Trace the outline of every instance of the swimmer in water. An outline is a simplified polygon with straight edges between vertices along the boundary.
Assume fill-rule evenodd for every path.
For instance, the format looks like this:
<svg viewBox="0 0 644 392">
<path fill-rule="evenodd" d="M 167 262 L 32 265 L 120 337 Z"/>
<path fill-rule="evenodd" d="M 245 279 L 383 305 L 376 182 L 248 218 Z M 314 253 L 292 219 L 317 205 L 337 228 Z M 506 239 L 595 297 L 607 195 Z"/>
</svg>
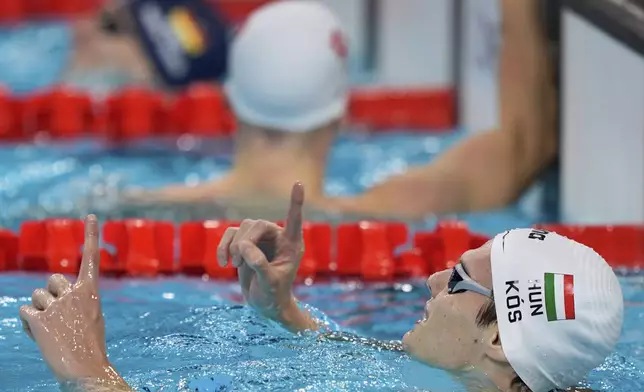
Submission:
<svg viewBox="0 0 644 392">
<path fill-rule="evenodd" d="M 163 189 L 130 194 L 125 202 L 152 206 L 168 204 L 176 206 L 213 203 L 238 212 L 239 217 L 257 216 L 275 220 L 284 215 L 284 207 L 288 199 L 291 184 L 297 180 L 306 183 L 310 194 L 311 206 L 318 207 L 324 202 L 323 192 L 327 155 L 340 127 L 348 105 L 348 93 L 347 44 L 341 24 L 333 13 L 321 2 L 308 0 L 298 1 L 288 0 L 268 4 L 255 11 L 236 34 L 231 46 L 225 92 L 229 104 L 237 120 L 233 166 L 223 178 L 189 187 L 184 185 L 171 186 Z"/>
<path fill-rule="evenodd" d="M 4 29 L 0 34 L 0 43 L 5 47 L 19 46 L 20 50 L 8 50 L 11 54 L 0 59 L 0 83 L 16 92 L 30 92 L 56 85 L 64 85 L 99 95 L 106 94 L 125 86 L 142 86 L 173 91 L 195 82 L 217 81 L 225 74 L 228 49 L 228 26 L 220 15 L 205 0 L 108 0 L 98 12 L 80 16 L 70 21 L 41 23 Z"/>
<path fill-rule="evenodd" d="M 469 391 L 551 392 L 573 387 L 612 352 L 619 338 L 623 321 L 623 299 L 619 281 L 606 261 L 590 248 L 555 233 L 532 229 L 518 229 L 503 232 L 481 247 L 465 252 L 455 267 L 433 274 L 427 281 L 430 296 L 421 319 L 402 339 L 401 349 L 423 364 L 447 371 Z M 132 391 L 108 360 L 105 342 L 105 327 L 98 290 L 99 256 L 97 219 L 90 215 L 86 220 L 85 248 L 78 280 L 74 285 L 60 274 L 51 276 L 46 288 L 34 291 L 32 298 L 33 305 L 20 307 L 20 316 L 26 333 L 37 343 L 43 357 L 61 384 L 74 390 L 87 391 Z M 264 317 L 276 321 L 291 332 L 318 331 L 323 338 L 375 345 L 372 339 L 346 339 L 341 334 L 325 332 L 325 326 L 300 306 L 293 292 L 293 285 L 304 248 L 302 231 L 304 192 L 300 183 L 293 186 L 285 228 L 264 220 L 245 220 L 239 228 L 228 228 L 218 247 L 219 265 L 227 265 L 229 258 L 237 269 L 243 295 L 248 304 Z M 382 343 L 381 349 L 398 349 L 395 344 Z"/>
<path fill-rule="evenodd" d="M 323 197 L 324 162 L 343 111 L 336 111 L 334 121 L 316 131 L 294 133 L 282 126 L 282 121 L 268 121 L 279 113 L 283 122 L 303 111 L 306 95 L 310 104 L 320 108 L 346 95 L 343 80 L 347 77 L 324 41 L 317 47 L 306 33 L 313 24 L 301 25 L 294 20 L 287 22 L 276 21 L 277 16 L 295 5 L 284 4 L 267 7 L 257 13 L 233 45 L 230 85 L 236 93 L 228 97 L 241 122 L 234 168 L 224 179 L 190 188 L 182 186 L 142 195 L 141 200 L 187 203 L 197 200 L 227 198 L 252 199 L 249 194 L 286 200 L 291 181 L 301 180 L 310 191 L 312 205 L 334 216 L 415 220 L 431 214 L 484 210 L 503 207 L 515 200 L 537 178 L 550 168 L 557 155 L 558 141 L 556 122 L 557 98 L 553 70 L 553 61 L 549 50 L 543 18 L 545 4 L 537 0 L 502 0 L 503 18 L 500 57 L 500 128 L 473 135 L 424 166 L 413 167 L 404 173 L 390 178 L 357 196 L 337 198 Z M 294 35 L 310 41 L 311 60 L 280 53 L 279 49 L 288 42 L 280 34 L 288 29 Z M 260 23 L 266 26 L 275 25 L 269 34 L 262 34 L 261 40 L 252 34 Z M 311 5 L 310 16 L 327 14 L 324 10 Z M 242 216 L 263 217 L 262 210 L 258 209 Z M 249 63 L 253 63 L 252 77 L 245 74 Z M 279 219 L 282 212 L 276 210 L 269 220 Z M 271 106 L 260 99 L 270 99 Z"/>
<path fill-rule="evenodd" d="M 374 217 L 413 219 L 432 214 L 487 210 L 504 207 L 518 198 L 526 188 L 547 171 L 555 160 L 558 152 L 556 79 L 547 34 L 547 25 L 544 21 L 546 2 L 535 0 L 502 0 L 501 4 L 502 18 L 499 77 L 500 107 L 499 129 L 473 134 L 426 165 L 411 168 L 404 173 L 392 177 L 357 196 L 332 200 L 329 205 L 338 212 Z"/>
</svg>

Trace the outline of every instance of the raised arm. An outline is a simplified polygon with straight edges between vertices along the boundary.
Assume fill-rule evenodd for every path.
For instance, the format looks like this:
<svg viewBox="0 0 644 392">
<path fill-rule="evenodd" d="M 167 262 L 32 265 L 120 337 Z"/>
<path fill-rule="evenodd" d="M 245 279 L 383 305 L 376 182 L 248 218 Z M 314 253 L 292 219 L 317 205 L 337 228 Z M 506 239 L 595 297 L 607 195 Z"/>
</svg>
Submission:
<svg viewBox="0 0 644 392">
<path fill-rule="evenodd" d="M 302 211 L 304 200 L 304 190 L 302 184 L 296 183 L 292 189 L 290 205 L 284 229 L 275 224 L 264 220 L 244 220 L 239 228 L 228 228 L 221 240 L 218 249 L 218 261 L 221 266 L 226 266 L 230 258 L 233 266 L 238 269 L 238 275 L 243 295 L 249 305 L 266 317 L 278 322 L 287 329 L 293 332 L 308 330 L 318 330 L 319 324 L 309 313 L 299 307 L 293 293 L 293 285 L 304 250 L 302 234 Z"/>
<path fill-rule="evenodd" d="M 98 222 L 93 214 L 85 219 L 85 236 L 83 256 L 77 282 L 72 285 L 62 274 L 55 274 L 50 277 L 45 288 L 34 290 L 32 297 L 32 305 L 21 306 L 20 315 L 25 332 L 36 342 L 45 361 L 58 380 L 63 391 L 111 392 L 133 391 L 121 377 L 108 360 L 105 339 L 105 324 L 101 308 L 98 286 L 100 254 L 98 240 Z"/>
<path fill-rule="evenodd" d="M 557 137 L 555 124 L 556 96 L 552 80 L 552 66 L 548 53 L 544 28 L 541 22 L 541 0 L 502 0 L 503 19 L 502 42 L 500 65 L 500 129 L 473 135 L 425 166 L 414 168 L 401 175 L 393 177 L 356 198 L 332 201 L 337 210 L 374 216 L 387 216 L 413 219 L 431 213 L 444 213 L 488 209 L 504 206 L 516 198 L 557 155 Z"/>
</svg>

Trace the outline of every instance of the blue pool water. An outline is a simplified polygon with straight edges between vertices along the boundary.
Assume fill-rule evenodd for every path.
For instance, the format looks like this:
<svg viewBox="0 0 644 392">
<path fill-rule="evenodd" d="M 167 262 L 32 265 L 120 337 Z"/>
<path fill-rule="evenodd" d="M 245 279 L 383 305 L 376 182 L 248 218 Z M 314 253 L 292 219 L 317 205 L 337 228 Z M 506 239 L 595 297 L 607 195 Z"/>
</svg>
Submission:
<svg viewBox="0 0 644 392">
<path fill-rule="evenodd" d="M 88 141 L 54 146 L 45 141 L 38 145 L 0 146 L 0 206 L 0 226 L 17 229 L 22 220 L 50 216 L 63 216 L 80 217 L 90 212 L 96 213 L 108 209 L 119 191 L 133 186 L 155 188 L 172 183 L 193 183 L 219 177 L 229 168 L 232 156 L 232 142 L 225 140 L 214 140 L 198 142 L 184 138 L 178 142 L 158 140 L 145 142 L 118 149 L 108 149 L 102 144 Z M 439 136 L 402 133 L 387 135 L 369 136 L 352 133 L 339 137 L 328 159 L 326 193 L 333 195 L 354 194 L 396 173 L 404 171 L 408 166 L 428 162 L 437 154 L 462 138 L 459 132 L 450 132 Z M 528 226 L 543 219 L 533 196 L 537 192 L 529 192 L 521 203 L 500 211 L 462 215 L 474 231 L 492 234 L 511 228 Z M 427 226 L 436 222 L 428 217 Z"/>
<path fill-rule="evenodd" d="M 263 320 L 241 304 L 241 293 L 234 283 L 209 282 L 184 277 L 160 280 L 103 280 L 101 288 L 107 327 L 108 350 L 112 363 L 137 390 L 162 391 L 229 391 L 307 390 L 314 391 L 375 391 L 428 390 L 435 392 L 464 391 L 444 374 L 416 363 L 400 353 L 383 351 L 357 344 L 319 341 L 312 337 L 294 336 Z M 428 293 L 421 284 L 366 285 L 355 283 L 321 283 L 297 288 L 299 298 L 323 311 L 342 327 L 362 335 L 384 339 L 400 339 L 420 317 Z M 46 275 L 0 275 L 0 364 L 0 383 L 3 391 L 55 391 L 57 386 L 40 357 L 36 347 L 23 333 L 17 316 L 19 307 L 29 302 L 32 289 L 45 285 Z M 644 280 L 640 276 L 621 279 L 627 303 L 623 336 L 615 354 L 589 376 L 587 384 L 601 391 L 633 392 L 644 390 L 644 331 L 641 327 L 644 317 Z"/>
<path fill-rule="evenodd" d="M 313 337 L 294 336 L 259 318 L 241 303 L 240 291 L 235 284 L 178 277 L 160 280 L 124 280 L 106 279 L 102 281 L 103 308 L 107 324 L 108 351 L 115 366 L 138 390 L 159 391 L 271 390 L 358 391 L 429 390 L 435 392 L 462 391 L 444 373 L 418 365 L 403 355 L 357 344 L 321 341 Z M 22 220 L 50 216 L 83 216 L 89 209 L 109 206 L 110 200 L 118 191 L 133 185 L 152 188 L 169 183 L 198 181 L 218 177 L 230 166 L 231 146 L 230 141 L 211 141 L 194 144 L 188 139 L 178 143 L 169 141 L 146 142 L 126 148 L 109 150 L 97 143 L 83 142 L 54 146 L 50 144 L 0 147 L 0 225 L 16 229 Z M 298 287 L 298 296 L 304 301 L 320 309 L 343 328 L 364 336 L 382 339 L 400 339 L 420 316 L 428 292 L 417 282 L 373 285 L 335 282 Z M 456 133 L 438 137 L 404 134 L 376 136 L 344 135 L 338 140 L 329 159 L 326 191 L 332 194 L 349 194 L 357 192 L 410 165 L 427 162 L 461 137 Z M 57 388 L 33 344 L 22 332 L 18 317 L 18 307 L 28 302 L 32 291 L 46 283 L 46 275 L 14 274 L 0 275 L 0 383 L 2 391 L 49 391 Z M 621 279 L 627 303 L 624 333 L 616 353 L 591 374 L 587 382 L 598 390 L 628 392 L 644 390 L 644 332 L 640 327 L 644 318 L 644 280 L 640 275 Z M 487 213 L 462 215 L 473 230 L 491 235 L 508 228 L 530 225 L 541 218 L 534 197 L 537 191 L 528 193 L 520 203 L 504 210 Z M 431 226 L 435 220 L 428 218 L 426 225 Z"/>
</svg>

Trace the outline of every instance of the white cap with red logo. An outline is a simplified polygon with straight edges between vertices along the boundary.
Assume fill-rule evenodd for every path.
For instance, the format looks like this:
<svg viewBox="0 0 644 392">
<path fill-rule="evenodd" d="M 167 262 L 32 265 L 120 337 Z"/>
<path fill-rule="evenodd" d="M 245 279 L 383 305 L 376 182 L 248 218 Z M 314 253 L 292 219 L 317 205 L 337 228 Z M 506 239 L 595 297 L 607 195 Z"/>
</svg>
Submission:
<svg viewBox="0 0 644 392">
<path fill-rule="evenodd" d="M 611 267 L 593 249 L 555 233 L 534 229 L 516 229 L 497 235 L 493 241 L 491 258 L 493 285 L 500 337 L 504 353 L 518 376 L 535 392 L 546 392 L 554 389 L 575 386 L 593 369 L 601 364 L 613 350 L 620 336 L 623 320 L 623 299 L 620 284 Z"/>
<path fill-rule="evenodd" d="M 239 119 L 252 125 L 290 132 L 308 132 L 344 116 L 348 102 L 348 74 L 346 62 L 346 44 L 340 23 L 330 10 L 318 1 L 298 0 L 285 0 L 268 4 L 255 11 L 241 28 L 233 43 L 229 58 L 228 75 L 225 90 L 232 108 Z"/>
</svg>

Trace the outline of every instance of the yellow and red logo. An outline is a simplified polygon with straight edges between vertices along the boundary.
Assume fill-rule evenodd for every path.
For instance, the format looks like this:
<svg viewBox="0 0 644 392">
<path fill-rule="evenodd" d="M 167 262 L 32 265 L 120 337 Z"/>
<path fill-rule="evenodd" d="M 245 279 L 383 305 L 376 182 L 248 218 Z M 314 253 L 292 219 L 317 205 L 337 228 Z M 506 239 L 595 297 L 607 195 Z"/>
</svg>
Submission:
<svg viewBox="0 0 644 392">
<path fill-rule="evenodd" d="M 168 17 L 169 24 L 172 28 L 179 41 L 186 52 L 190 55 L 194 57 L 201 55 L 204 52 L 206 45 L 204 33 L 190 11 L 183 7 L 175 7 L 169 12 Z"/>
</svg>

